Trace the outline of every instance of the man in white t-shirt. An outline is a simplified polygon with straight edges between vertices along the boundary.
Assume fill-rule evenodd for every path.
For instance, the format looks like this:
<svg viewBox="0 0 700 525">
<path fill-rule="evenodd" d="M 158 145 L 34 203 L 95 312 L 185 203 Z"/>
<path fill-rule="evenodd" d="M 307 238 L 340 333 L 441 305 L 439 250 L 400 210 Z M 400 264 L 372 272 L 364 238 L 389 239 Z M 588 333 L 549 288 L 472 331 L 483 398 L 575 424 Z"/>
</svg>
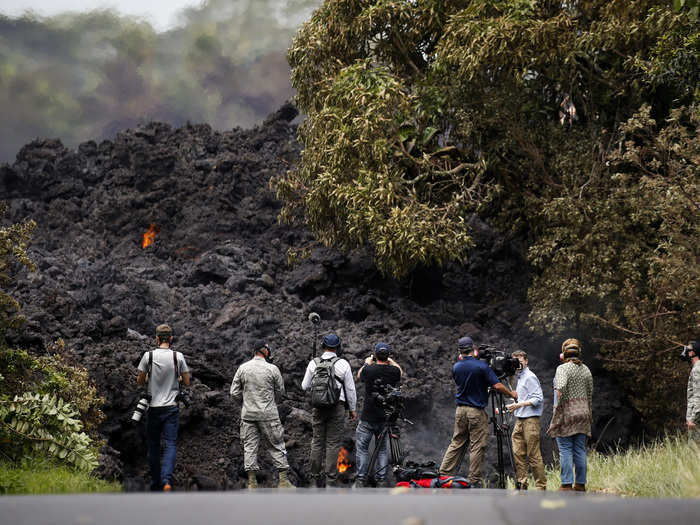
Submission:
<svg viewBox="0 0 700 525">
<path fill-rule="evenodd" d="M 144 353 L 138 366 L 137 385 L 146 384 L 150 398 L 146 426 L 149 464 L 151 475 L 151 491 L 172 491 L 171 480 L 176 458 L 176 447 L 179 419 L 178 397 L 181 382 L 188 387 L 190 383 L 190 373 L 182 353 L 170 349 L 173 339 L 172 328 L 166 324 L 161 324 L 156 329 L 156 349 Z M 161 437 L 164 441 L 163 462 L 160 461 Z"/>
</svg>

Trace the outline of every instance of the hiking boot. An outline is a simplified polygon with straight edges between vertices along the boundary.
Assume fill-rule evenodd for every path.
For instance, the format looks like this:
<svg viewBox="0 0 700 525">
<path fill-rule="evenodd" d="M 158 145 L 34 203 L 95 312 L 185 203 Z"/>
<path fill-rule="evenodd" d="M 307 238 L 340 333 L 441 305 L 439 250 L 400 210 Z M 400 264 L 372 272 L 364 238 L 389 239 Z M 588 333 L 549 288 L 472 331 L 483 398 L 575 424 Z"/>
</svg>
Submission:
<svg viewBox="0 0 700 525">
<path fill-rule="evenodd" d="M 366 482 L 364 479 L 360 478 L 356 478 L 356 479 L 352 487 L 354 489 L 366 488 Z"/>
<path fill-rule="evenodd" d="M 559 491 L 572 491 L 572 485 L 570 484 L 562 484 L 559 489 Z"/>
<path fill-rule="evenodd" d="M 279 477 L 278 488 L 290 489 L 291 488 L 296 488 L 290 481 L 288 477 L 288 473 L 287 470 L 280 470 L 279 473 Z"/>
<path fill-rule="evenodd" d="M 575 483 L 573 489 L 575 491 L 584 492 L 586 491 L 585 484 L 581 484 Z"/>
<path fill-rule="evenodd" d="M 163 491 L 166 492 L 171 492 L 172 490 L 172 486 L 168 483 L 166 483 L 163 487 Z"/>
<path fill-rule="evenodd" d="M 258 485 L 255 471 L 249 471 L 248 474 L 248 483 L 247 488 L 250 489 L 257 489 Z"/>
</svg>

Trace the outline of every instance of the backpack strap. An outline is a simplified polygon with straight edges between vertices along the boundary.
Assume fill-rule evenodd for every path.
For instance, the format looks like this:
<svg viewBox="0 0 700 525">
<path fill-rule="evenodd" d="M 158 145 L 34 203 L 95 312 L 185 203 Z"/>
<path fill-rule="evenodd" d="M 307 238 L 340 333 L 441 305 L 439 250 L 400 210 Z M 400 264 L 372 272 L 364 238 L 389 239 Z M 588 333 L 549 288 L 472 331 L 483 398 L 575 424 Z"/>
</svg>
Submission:
<svg viewBox="0 0 700 525">
<path fill-rule="evenodd" d="M 152 372 L 153 356 L 153 351 L 149 351 L 149 357 L 148 370 L 149 382 L 151 377 Z"/>
<path fill-rule="evenodd" d="M 345 399 L 344 404 L 346 408 L 349 408 L 347 396 L 344 383 L 344 379 L 339 377 L 335 373 L 335 365 L 341 358 L 336 356 L 336 357 L 331 359 L 331 364 L 333 376 L 336 380 L 340 382 L 341 386 Z"/>
</svg>

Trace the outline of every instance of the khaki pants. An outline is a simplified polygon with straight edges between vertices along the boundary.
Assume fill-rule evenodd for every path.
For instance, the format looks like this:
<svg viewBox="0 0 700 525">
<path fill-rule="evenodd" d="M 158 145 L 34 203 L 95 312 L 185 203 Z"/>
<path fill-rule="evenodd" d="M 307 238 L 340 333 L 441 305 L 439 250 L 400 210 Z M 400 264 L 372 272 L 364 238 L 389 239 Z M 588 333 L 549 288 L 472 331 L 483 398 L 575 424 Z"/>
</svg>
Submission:
<svg viewBox="0 0 700 525">
<path fill-rule="evenodd" d="M 527 487 L 528 481 L 528 463 L 532 470 L 535 480 L 537 489 L 546 490 L 546 479 L 545 470 L 540 447 L 540 417 L 531 417 L 529 418 L 518 418 L 512 434 L 512 442 L 513 454 L 516 466 L 517 480 L 522 487 Z"/>
<path fill-rule="evenodd" d="M 333 407 L 320 409 L 312 408 L 312 430 L 313 434 L 311 446 L 311 476 L 318 481 L 325 470 L 327 484 L 333 486 L 337 481 L 338 473 L 337 466 L 338 456 L 345 426 L 345 408 L 342 402 Z"/>
<path fill-rule="evenodd" d="M 441 475 L 454 475 L 464 454 L 467 443 L 469 441 L 469 475 L 468 480 L 472 485 L 482 481 L 482 466 L 484 453 L 488 443 L 488 417 L 484 409 L 461 405 L 456 407 L 454 430 L 452 440 L 444 456 L 440 469 Z"/>
<path fill-rule="evenodd" d="M 269 452 L 275 467 L 279 470 L 286 470 L 289 468 L 287 460 L 287 456 L 283 434 L 283 428 L 280 419 L 265 421 L 250 421 L 242 420 L 240 426 L 240 438 L 242 442 L 244 450 L 244 467 L 246 471 L 255 471 L 259 470 L 257 459 L 261 436 L 270 444 Z"/>
</svg>

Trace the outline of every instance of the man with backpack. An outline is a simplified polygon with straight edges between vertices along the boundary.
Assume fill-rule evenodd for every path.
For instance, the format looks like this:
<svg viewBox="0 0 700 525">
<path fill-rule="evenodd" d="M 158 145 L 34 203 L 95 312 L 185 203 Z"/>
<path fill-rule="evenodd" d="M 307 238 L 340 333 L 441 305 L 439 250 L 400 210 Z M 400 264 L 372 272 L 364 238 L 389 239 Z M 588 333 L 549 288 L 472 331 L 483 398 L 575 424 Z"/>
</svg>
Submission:
<svg viewBox="0 0 700 525">
<path fill-rule="evenodd" d="M 156 343 L 158 347 L 154 350 L 144 353 L 138 366 L 137 385 L 148 384 L 148 396 L 150 400 L 146 423 L 149 465 L 151 474 L 151 491 L 172 491 L 171 480 L 175 464 L 179 417 L 178 399 L 180 392 L 180 380 L 187 387 L 190 383 L 190 372 L 182 353 L 170 349 L 173 339 L 173 330 L 166 324 L 161 324 L 156 329 Z M 161 435 L 165 445 L 162 468 L 160 455 Z"/>
<path fill-rule="evenodd" d="M 326 486 L 337 486 L 337 461 L 344 429 L 346 407 L 349 411 L 349 418 L 353 421 L 357 418 L 356 409 L 356 392 L 350 364 L 339 356 L 342 351 L 340 338 L 334 334 L 329 334 L 324 337 L 322 345 L 323 353 L 309 362 L 301 385 L 303 390 L 311 390 L 312 417 L 311 470 L 311 475 L 317 487 L 323 486 L 322 479 L 325 471 Z"/>
</svg>

